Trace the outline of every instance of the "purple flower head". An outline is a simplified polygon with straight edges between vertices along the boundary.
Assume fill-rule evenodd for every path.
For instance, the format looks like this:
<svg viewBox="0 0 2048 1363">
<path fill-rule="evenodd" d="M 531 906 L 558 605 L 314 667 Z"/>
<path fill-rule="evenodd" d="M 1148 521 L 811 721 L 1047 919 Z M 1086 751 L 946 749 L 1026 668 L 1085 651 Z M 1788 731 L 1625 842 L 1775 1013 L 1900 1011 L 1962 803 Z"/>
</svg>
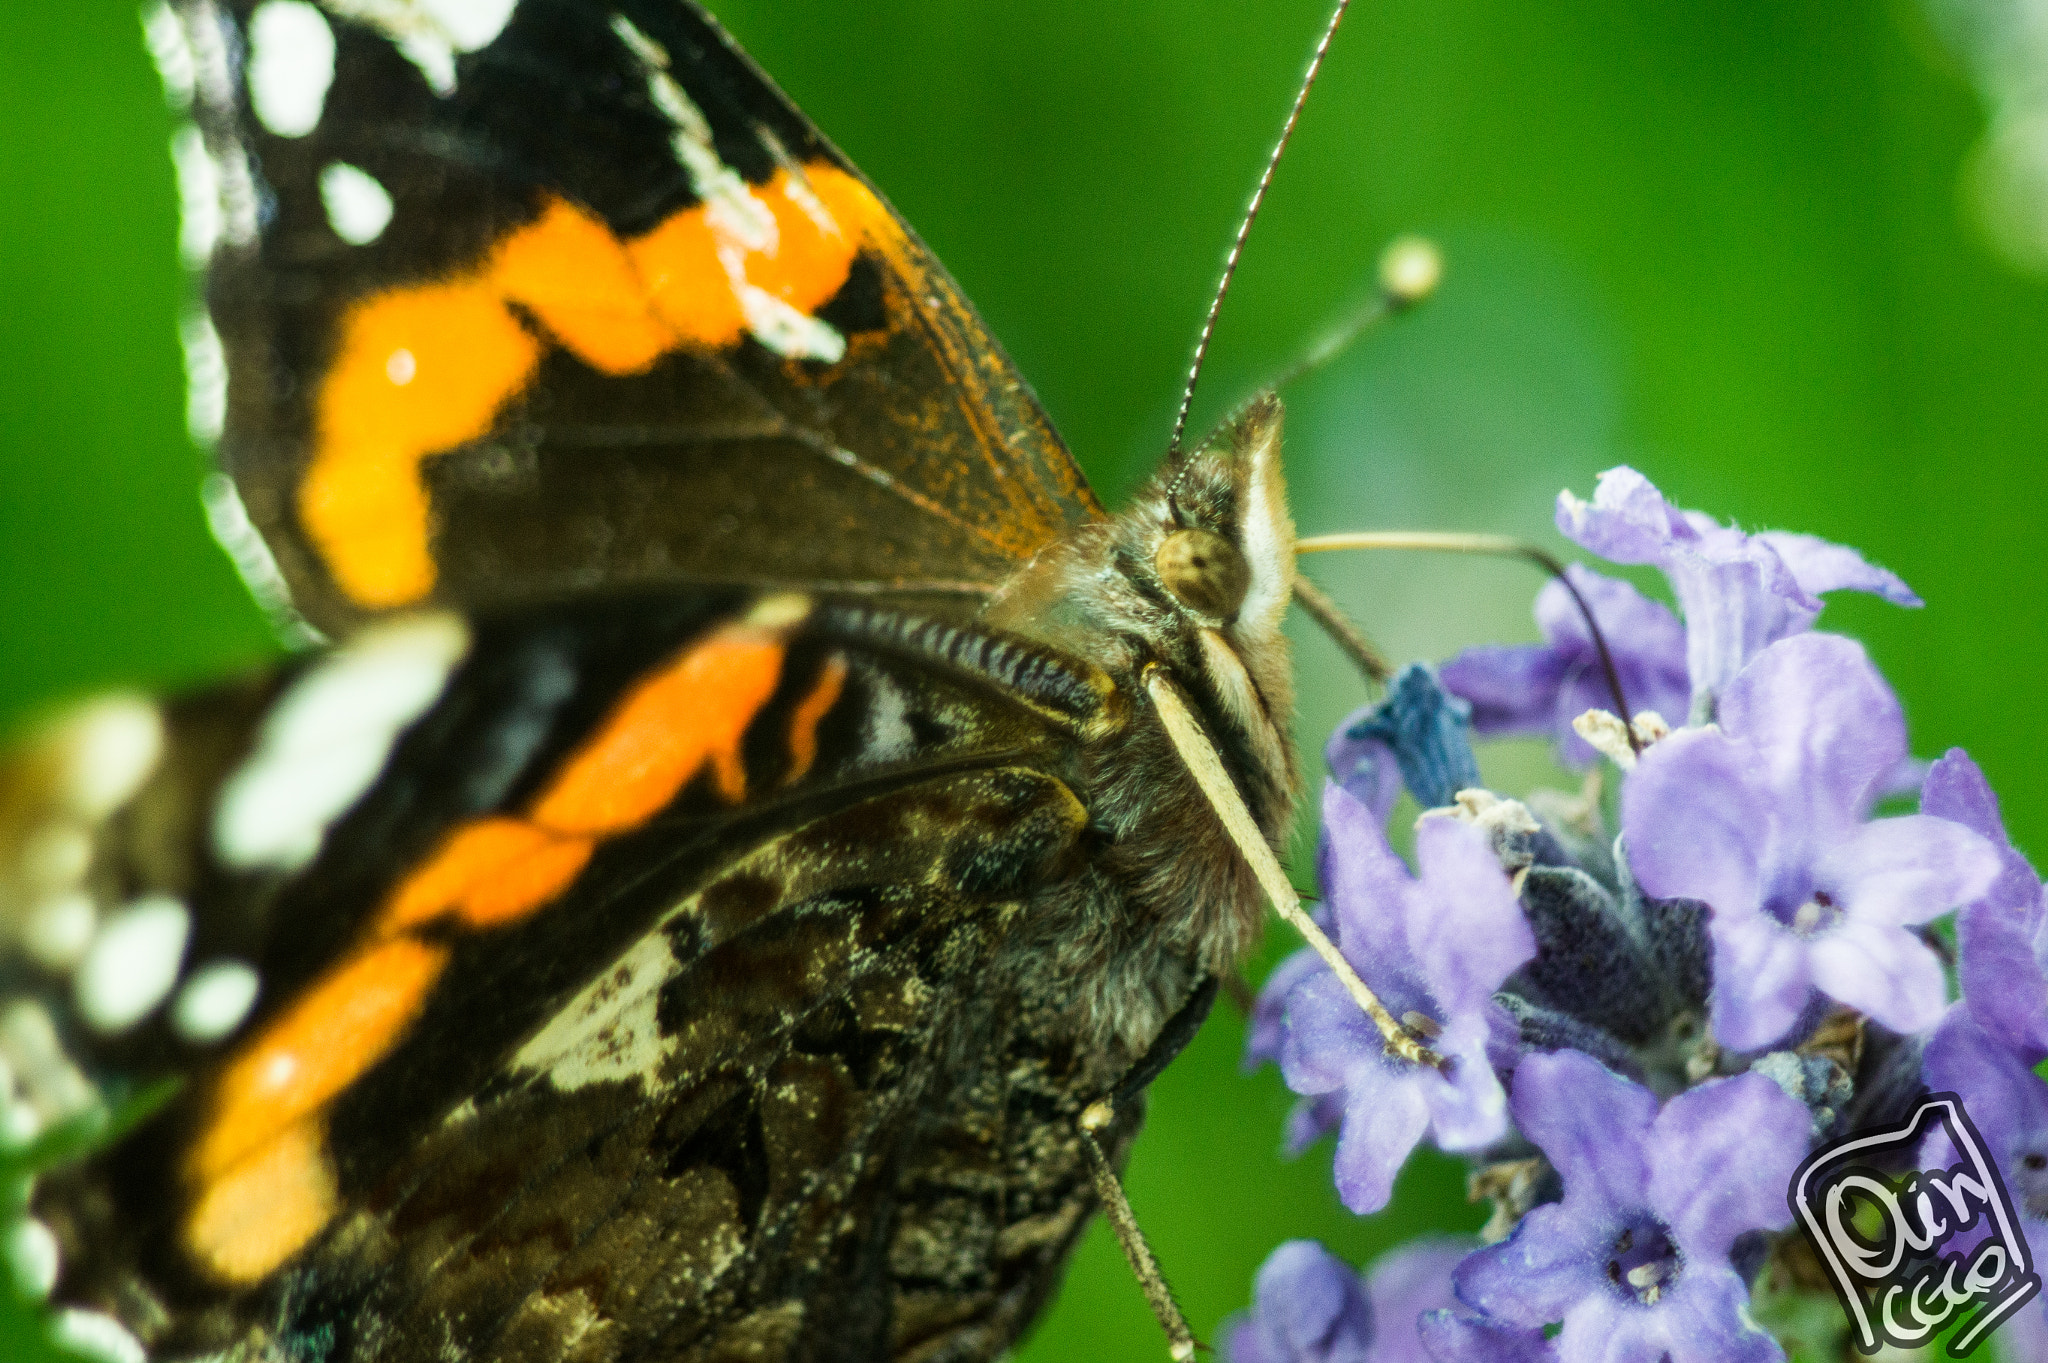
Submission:
<svg viewBox="0 0 2048 1363">
<path fill-rule="evenodd" d="M 1252 1310 L 1223 1323 L 1223 1357 L 1234 1363 L 1431 1363 L 1414 1326 L 1423 1314 L 1453 1305 L 1449 1275 L 1471 1245 L 1463 1240 L 1418 1240 L 1382 1257 L 1362 1284 L 1352 1268 L 1313 1240 L 1290 1240 L 1268 1255 L 1255 1284 Z"/>
<path fill-rule="evenodd" d="M 1721 696 L 1719 727 L 1683 730 L 1649 748 L 1623 786 L 1621 819 L 1628 859 L 1641 888 L 1654 897 L 1695 899 L 1710 905 L 1714 958 L 1713 1026 L 1721 1043 L 1742 1052 L 1780 1040 L 1797 1022 L 1816 989 L 1900 1033 L 1923 1030 L 1939 1019 L 1946 998 L 1939 958 L 1910 928 L 1984 894 L 2000 871 L 1991 842 L 1957 823 L 1925 815 L 1866 820 L 1876 795 L 1907 749 L 1899 704 L 1857 643 L 1839 636 L 1803 633 L 1766 648 Z"/>
<path fill-rule="evenodd" d="M 1854 550 L 1809 536 L 1772 531 L 1751 535 L 1672 505 L 1645 477 L 1624 465 L 1601 474 L 1591 503 L 1560 492 L 1556 513 L 1557 529 L 1582 547 L 1615 563 L 1656 565 L 1669 580 L 1685 620 L 1687 668 L 1691 686 L 1693 720 L 1713 719 L 1717 697 L 1751 659 L 1772 643 L 1808 629 L 1820 612 L 1822 594 L 1845 589 L 1872 593 L 1901 606 L 1923 604 L 1897 576 L 1868 564 Z"/>
<path fill-rule="evenodd" d="M 1253 1309 L 1226 1322 L 1220 1331 L 1229 1363 L 1429 1363 L 1414 1324 L 1424 1314 L 1452 1305 L 1451 1272 L 1470 1246 L 1463 1241 L 1424 1240 L 1383 1256 L 1363 1284 L 1355 1271 L 1314 1241 L 1289 1241 L 1273 1251 L 1257 1274 Z"/>
<path fill-rule="evenodd" d="M 1341 1093 L 1342 1121 L 1334 1168 L 1336 1185 L 1348 1208 L 1364 1214 L 1386 1205 L 1397 1170 L 1426 1131 L 1446 1150 L 1476 1150 L 1499 1138 L 1506 1129 L 1506 1099 L 1486 1053 L 1498 1006 L 1490 996 L 1536 948 L 1506 875 L 1480 831 L 1452 817 L 1428 817 L 1418 824 L 1415 849 L 1421 877 L 1411 877 L 1369 810 L 1334 784 L 1325 787 L 1322 874 L 1341 950 L 1396 1017 L 1418 1012 L 1442 1026 L 1430 1044 L 1451 1062 L 1445 1072 L 1388 1056 L 1378 1030 L 1329 971 L 1319 969 L 1296 981 L 1286 998 L 1281 1060 L 1283 1077 L 1294 1092 L 1323 1100 Z"/>
<path fill-rule="evenodd" d="M 1660 1113 L 1654 1095 L 1575 1051 L 1525 1056 L 1514 1074 L 1513 1113 L 1519 1127 L 1545 1154 L 1563 1181 L 1563 1200 L 1528 1212 L 1510 1239 L 1469 1256 L 1454 1275 L 1461 1300 L 1525 1330 L 1562 1322 L 1553 1344 L 1561 1363 L 1670 1358 L 1671 1363 L 1759 1363 L 1784 1357 L 1776 1342 L 1747 1316 L 1748 1287 L 1730 1259 L 1738 1238 L 1752 1231 L 1781 1229 L 1791 1221 L 1784 1189 L 1808 1147 L 1810 1116 L 1804 1106 L 1762 1075 L 1747 1074 L 1702 1085 L 1671 1100 Z"/>
<path fill-rule="evenodd" d="M 1977 765 L 1960 748 L 1951 750 L 1929 770 L 1921 798 L 1922 813 L 1961 824 L 1991 840 L 2001 862 L 1998 877 L 1982 897 L 1965 906 L 1957 920 L 1960 977 L 1965 1004 L 1984 1031 L 2034 1064 L 2048 1056 L 2048 908 L 2043 901 L 2043 885 L 2030 864 L 2009 844 L 1994 794 Z"/>
<path fill-rule="evenodd" d="M 1400 786 L 1389 786 L 1383 766 L 1368 786 L 1361 784 L 1364 764 L 1390 753 L 1402 781 L 1425 809 L 1448 806 L 1459 791 L 1482 784 L 1470 743 L 1470 706 L 1444 689 L 1431 669 L 1419 663 L 1405 667 L 1392 683 L 1384 700 L 1344 720 L 1326 751 L 1334 774 L 1346 789 L 1379 812 L 1383 823 Z"/>
<path fill-rule="evenodd" d="M 1371 1305 L 1357 1273 L 1314 1241 L 1298 1240 L 1283 1243 L 1270 1254 L 1255 1278 L 1254 1305 L 1249 1313 L 1226 1323 L 1221 1331 L 1229 1363 L 1365 1363 L 1370 1357 L 1375 1323 Z"/>
<path fill-rule="evenodd" d="M 1473 730 L 1482 736 L 1541 734 L 1551 736 L 1565 765 L 1584 768 L 1597 760 L 1599 754 L 1572 729 L 1572 721 L 1589 709 L 1616 709 L 1586 621 L 1563 583 L 1553 579 L 1542 588 L 1535 601 L 1535 616 L 1546 642 L 1537 646 L 1491 646 L 1469 649 L 1441 667 L 1442 686 L 1471 704 Z M 1631 715 L 1653 709 L 1674 725 L 1683 724 L 1689 708 L 1685 630 L 1667 607 L 1645 597 L 1630 584 L 1573 564 L 1564 570 L 1598 622 L 1609 648 Z"/>
<path fill-rule="evenodd" d="M 2043 1254 L 2048 1254 L 2048 1086 L 2019 1055 L 1985 1030 L 1967 1007 L 1958 1003 L 1927 1042 L 1923 1064 L 1924 1080 L 1931 1091 L 1956 1093 L 2012 1197 L 2033 1270 L 2044 1272 Z M 2048 1340 L 2048 1304 L 2037 1302 L 2024 1307 L 1998 1334 Z M 1953 1167 L 1960 1159 L 1944 1133 L 1936 1132 L 1923 1156 L 1923 1168 Z M 1959 1240 L 1943 1247 L 1947 1251 L 1963 1247 L 1969 1241 Z M 2014 1356 L 2032 1359 L 2043 1354 L 2022 1352 Z"/>
</svg>

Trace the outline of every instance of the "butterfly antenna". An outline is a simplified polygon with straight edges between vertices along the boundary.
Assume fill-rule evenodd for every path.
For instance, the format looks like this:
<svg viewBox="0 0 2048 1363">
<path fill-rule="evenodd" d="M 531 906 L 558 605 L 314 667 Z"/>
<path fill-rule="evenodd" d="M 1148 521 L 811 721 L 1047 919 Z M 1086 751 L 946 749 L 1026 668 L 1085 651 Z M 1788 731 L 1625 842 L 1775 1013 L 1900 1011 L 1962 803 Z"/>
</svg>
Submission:
<svg viewBox="0 0 2048 1363">
<path fill-rule="evenodd" d="M 1288 114 L 1237 229 L 1206 316 L 1200 330 L 1169 443 L 1168 458 L 1178 457 L 1195 393 L 1220 309 L 1228 292 L 1251 227 L 1259 213 L 1276 168 L 1292 136 L 1310 89 L 1314 84 L 1333 37 L 1348 7 L 1349 0 L 1337 0 L 1311 57 Z"/>
</svg>

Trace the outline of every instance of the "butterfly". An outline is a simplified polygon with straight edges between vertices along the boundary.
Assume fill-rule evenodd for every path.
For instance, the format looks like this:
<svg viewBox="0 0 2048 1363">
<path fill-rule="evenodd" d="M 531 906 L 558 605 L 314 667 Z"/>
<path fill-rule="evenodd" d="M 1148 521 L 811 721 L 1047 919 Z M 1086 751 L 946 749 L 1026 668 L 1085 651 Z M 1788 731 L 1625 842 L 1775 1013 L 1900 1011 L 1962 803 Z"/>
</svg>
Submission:
<svg viewBox="0 0 2048 1363">
<path fill-rule="evenodd" d="M 214 528 L 284 630 L 320 644 L 269 674 L 160 702 L 88 706 L 13 761 L 6 783 L 5 1053 L 22 1107 L 48 1126 L 95 1102 L 142 1111 L 108 1151 L 41 1180 L 35 1210 L 60 1247 L 59 1302 L 106 1314 L 159 1358 L 986 1358 L 1003 1350 L 1045 1302 L 1097 1199 L 1079 1122 L 1241 958 L 1263 914 L 1262 890 L 1158 707 L 1177 703 L 1260 840 L 1283 835 L 1295 787 L 1283 614 L 1294 579 L 1275 402 L 1257 402 L 1109 516 L 1026 387 L 929 250 L 700 9 L 681 0 L 180 0 L 151 12 L 151 42 L 193 119 L 178 155 L 209 267 L 198 402 L 221 419 Z M 1115 1162 L 1127 1151 L 1141 1109 L 1125 1102 L 1098 1137 Z"/>
</svg>

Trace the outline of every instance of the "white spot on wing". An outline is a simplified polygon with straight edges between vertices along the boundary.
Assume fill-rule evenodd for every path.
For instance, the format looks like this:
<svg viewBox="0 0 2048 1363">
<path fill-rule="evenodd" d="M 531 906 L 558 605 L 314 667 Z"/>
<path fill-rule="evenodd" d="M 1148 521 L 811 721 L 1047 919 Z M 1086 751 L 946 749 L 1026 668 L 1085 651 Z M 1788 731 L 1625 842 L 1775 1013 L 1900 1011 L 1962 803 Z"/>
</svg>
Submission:
<svg viewBox="0 0 2048 1363">
<path fill-rule="evenodd" d="M 304 647 L 324 642 L 324 636 L 307 624 L 291 604 L 289 591 L 275 558 L 251 520 L 230 477 L 215 471 L 201 481 L 201 499 L 212 534 L 228 555 L 254 599 L 293 647 Z"/>
<path fill-rule="evenodd" d="M 227 400 L 228 369 L 221 339 L 209 316 L 204 311 L 196 310 L 187 314 L 179 327 L 187 381 L 186 422 L 189 436 L 200 446 L 210 447 L 218 440 L 224 428 Z"/>
<path fill-rule="evenodd" d="M 829 364 L 837 363 L 845 354 L 846 342 L 834 327 L 741 278 L 735 282 L 735 289 L 748 329 L 761 344 L 781 355 L 819 360 Z"/>
<path fill-rule="evenodd" d="M 306 136 L 318 126 L 334 75 L 335 39 L 325 17 L 307 0 L 265 0 L 249 21 L 247 81 L 253 110 L 262 127 L 279 136 L 293 138 Z"/>
<path fill-rule="evenodd" d="M 62 756 L 59 793 L 75 813 L 88 820 L 100 820 L 129 799 L 153 771 L 163 749 L 162 718 L 154 704 L 139 696 L 113 695 L 85 704 L 65 722 L 60 741 Z"/>
<path fill-rule="evenodd" d="M 47 1328 L 54 1343 L 97 1363 L 147 1363 L 146 1353 L 142 1345 L 128 1329 L 110 1315 L 71 1308 L 57 1315 Z"/>
<path fill-rule="evenodd" d="M 909 757 L 915 747 L 915 736 L 908 721 L 906 697 L 892 680 L 877 674 L 871 680 L 872 697 L 869 705 L 863 738 L 864 760 L 876 763 L 887 763 Z"/>
<path fill-rule="evenodd" d="M 611 27 L 644 68 L 650 99 L 672 126 L 671 146 L 705 212 L 705 221 L 717 242 L 717 250 L 752 336 L 779 355 L 835 363 L 845 354 L 845 340 L 830 324 L 802 312 L 748 281 L 745 262 L 749 252 L 773 257 L 779 247 L 779 232 L 773 213 L 754 194 L 747 181 L 718 157 L 709 121 L 670 73 L 670 54 L 622 15 L 614 15 Z M 824 213 L 814 196 L 805 194 L 797 201 L 814 217 Z"/>
<path fill-rule="evenodd" d="M 233 960 L 213 961 L 193 973 L 179 992 L 172 1010 L 172 1025 L 181 1039 L 200 1044 L 214 1042 L 228 1035 L 245 1019 L 256 998 L 259 984 L 257 972 L 245 962 Z"/>
<path fill-rule="evenodd" d="M 51 896 L 36 903 L 25 916 L 21 932 L 21 946 L 34 961 L 55 972 L 68 972 L 82 960 L 91 943 L 97 924 L 97 910 L 94 901 L 82 892 L 72 891 Z"/>
<path fill-rule="evenodd" d="M 47 1009 L 37 1001 L 19 1000 L 0 1013 L 0 1151 L 17 1150 L 47 1130 L 72 1119 L 91 1109 L 98 1101 L 97 1091 L 67 1053 Z"/>
<path fill-rule="evenodd" d="M 59 1247 L 53 1234 L 43 1222 L 25 1216 L 0 1233 L 0 1257 L 4 1259 L 13 1286 L 22 1294 L 37 1300 L 46 1298 L 55 1285 L 60 1264 Z"/>
<path fill-rule="evenodd" d="M 639 1080 L 651 1094 L 671 1044 L 661 1034 L 658 1013 L 661 986 L 679 969 L 665 932 L 657 930 L 640 939 L 609 969 L 560 1010 L 513 1058 L 519 1068 L 545 1073 L 556 1090 L 571 1091 L 599 1082 Z"/>
<path fill-rule="evenodd" d="M 412 350 L 400 348 L 393 351 L 387 359 L 385 368 L 388 381 L 395 386 L 407 386 L 417 376 L 417 362 Z"/>
<path fill-rule="evenodd" d="M 217 109 L 232 109 L 236 102 L 234 76 L 224 29 L 227 21 L 213 7 L 195 7 L 193 24 L 187 29 L 196 91 L 205 102 Z M 218 188 L 219 237 L 232 245 L 241 246 L 254 242 L 257 231 L 257 195 L 246 152 L 237 145 L 213 153 L 212 162 Z"/>
<path fill-rule="evenodd" d="M 188 109 L 193 99 L 196 79 L 192 51 L 182 24 L 166 0 L 157 0 L 143 9 L 142 21 L 145 43 L 163 84 L 167 105 L 180 112 Z"/>
<path fill-rule="evenodd" d="M 381 30 L 420 71 L 436 94 L 446 97 L 457 89 L 456 56 L 486 48 L 502 31 L 516 7 L 517 0 L 328 0 L 328 7 L 335 13 Z"/>
<path fill-rule="evenodd" d="M 221 185 L 218 168 L 207 151 L 200 128 L 188 123 L 177 129 L 169 141 L 180 201 L 179 255 L 188 268 L 198 269 L 206 264 L 222 231 Z"/>
<path fill-rule="evenodd" d="M 357 246 L 370 244 L 381 236 L 393 216 L 393 202 L 389 193 L 373 176 L 350 164 L 335 161 L 322 170 L 319 182 L 322 199 L 331 227 L 344 242 Z"/>
<path fill-rule="evenodd" d="M 191 928 L 190 913 L 182 903 L 166 896 L 147 896 L 110 915 L 95 938 L 73 981 L 75 1001 L 87 1023 L 103 1033 L 117 1033 L 139 1022 L 162 1002 L 175 982 Z"/>
<path fill-rule="evenodd" d="M 271 866 L 293 870 L 315 856 L 330 824 L 373 783 L 400 731 L 432 706 L 468 645 L 467 627 L 455 616 L 434 613 L 370 627 L 299 678 L 265 719 L 254 753 L 226 782 L 214 813 L 213 836 L 216 853 L 230 867 Z"/>
</svg>

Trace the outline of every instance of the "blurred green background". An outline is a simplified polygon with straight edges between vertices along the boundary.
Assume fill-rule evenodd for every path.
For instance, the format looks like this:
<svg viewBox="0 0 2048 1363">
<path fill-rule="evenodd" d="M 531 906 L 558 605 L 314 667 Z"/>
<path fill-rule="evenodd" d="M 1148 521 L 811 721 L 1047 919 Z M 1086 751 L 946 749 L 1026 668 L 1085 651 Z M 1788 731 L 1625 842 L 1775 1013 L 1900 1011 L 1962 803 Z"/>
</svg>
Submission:
<svg viewBox="0 0 2048 1363">
<path fill-rule="evenodd" d="M 1376 252 L 1395 232 L 1425 231 L 1443 244 L 1450 268 L 1438 299 L 1290 391 L 1288 462 L 1300 528 L 1469 528 L 1547 536 L 1552 496 L 1626 460 L 1684 505 L 1850 543 L 1900 573 L 1929 601 L 1924 613 L 1844 599 L 1826 623 L 1862 635 L 1903 694 L 1921 755 L 1966 743 L 1991 775 L 2022 846 L 2048 843 L 2048 764 L 2036 702 L 2048 684 L 2040 540 L 2048 417 L 2048 291 L 1996 261 L 1962 209 L 1957 177 L 1984 119 L 1963 71 L 1914 4 L 1801 0 L 1648 6 L 1622 0 L 1387 0 L 1359 5 L 1336 44 L 1226 309 L 1194 425 L 1213 419 L 1368 294 Z M 720 17 L 933 244 L 976 300 L 1112 503 L 1162 449 L 1193 334 L 1229 235 L 1324 15 L 1323 0 L 1011 0 L 722 1 Z M 88 687 L 189 682 L 265 656 L 267 632 L 204 530 L 195 490 L 204 459 L 186 440 L 176 322 L 191 288 L 177 261 L 167 115 L 126 0 L 0 7 L 0 728 Z M 1288 1097 L 1274 1073 L 1236 1074 L 1242 1026 L 1226 1007 L 1161 1083 L 1128 1179 L 1132 1199 L 1199 1334 L 1245 1302 L 1256 1265 L 1280 1239 L 1316 1235 L 1359 1261 L 1424 1226 L 1475 1227 L 1453 1166 L 1418 1160 L 1389 1214 L 1352 1219 L 1328 1191 L 1328 1145 L 1289 1165 L 1275 1156 Z M 1530 573 L 1509 563 L 1364 558 L 1312 566 L 1396 657 L 1440 658 L 1473 641 L 1530 638 Z M 1111 1240 L 1097 1228 L 1025 1358 L 1157 1357 L 1160 1339 Z M 1363 693 L 1330 647 L 1301 632 L 1302 739 L 1309 752 Z M 1545 776 L 1544 754 L 1525 744 L 1488 757 L 1495 784 L 1514 792 Z"/>
</svg>

